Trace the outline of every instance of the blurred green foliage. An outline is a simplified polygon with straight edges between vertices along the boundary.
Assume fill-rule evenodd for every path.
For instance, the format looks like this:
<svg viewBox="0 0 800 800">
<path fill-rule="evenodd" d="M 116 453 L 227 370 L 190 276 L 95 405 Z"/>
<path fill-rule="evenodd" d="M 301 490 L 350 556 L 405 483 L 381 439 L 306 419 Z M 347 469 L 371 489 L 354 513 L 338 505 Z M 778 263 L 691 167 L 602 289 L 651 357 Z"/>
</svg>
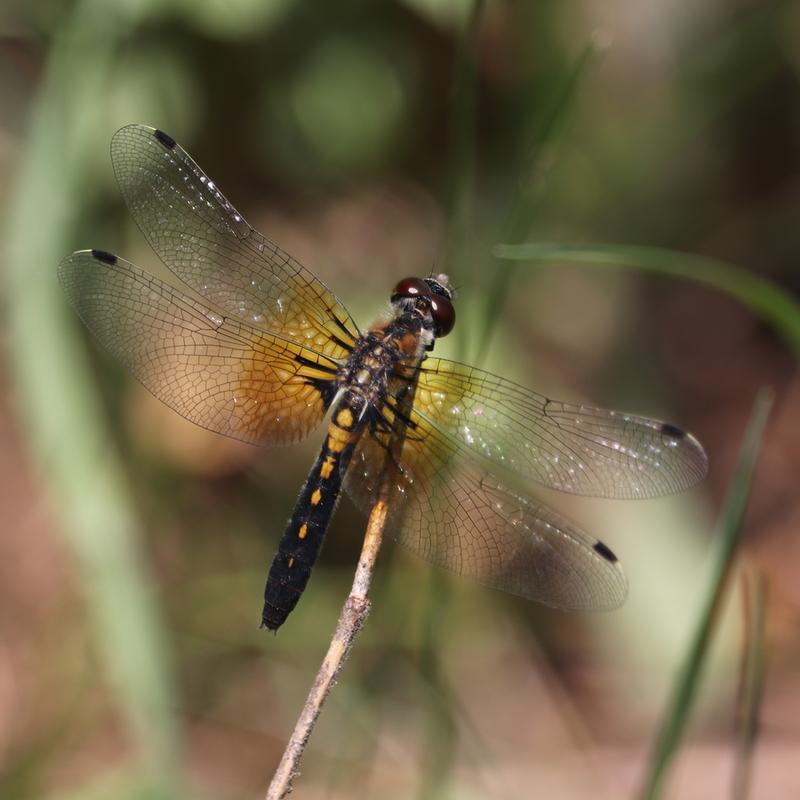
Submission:
<svg viewBox="0 0 800 800">
<path fill-rule="evenodd" d="M 744 519 L 761 443 L 773 400 L 764 392 L 757 399 L 736 470 L 718 522 L 716 547 L 717 551 L 707 595 L 683 665 L 678 673 L 671 700 L 666 710 L 653 751 L 641 795 L 643 800 L 655 800 L 662 795 L 664 780 L 670 763 L 676 758 L 679 745 L 685 732 L 696 695 L 700 689 L 702 669 L 707 661 L 713 631 L 717 623 L 726 592 L 729 588 L 736 555 L 744 528 Z"/>
<path fill-rule="evenodd" d="M 316 444 L 262 454 L 195 430 L 146 396 L 87 339 L 59 296 L 54 270 L 61 256 L 78 247 L 103 246 L 159 271 L 121 203 L 107 156 L 115 129 L 133 120 L 159 126 L 177 137 L 250 221 L 324 277 L 363 324 L 381 309 L 388 287 L 403 276 L 446 267 L 459 287 L 458 328 L 442 352 L 477 355 L 489 369 L 535 387 L 671 418 L 691 428 L 709 445 L 713 471 L 707 488 L 688 499 L 624 506 L 546 497 L 613 541 L 632 577 L 627 609 L 605 619 L 558 615 L 437 574 L 388 547 L 374 585 L 374 611 L 305 758 L 301 790 L 342 797 L 527 797 L 536 787 L 552 796 L 619 796 L 617 772 L 629 772 L 626 755 L 604 758 L 609 770 L 575 770 L 574 754 L 597 739 L 609 749 L 648 739 L 699 608 L 708 521 L 732 474 L 738 442 L 759 384 L 785 389 L 796 369 L 796 354 L 761 321 L 777 324 L 796 348 L 797 208 L 800 24 L 796 4 L 774 0 L 682 3 L 425 0 L 311 2 L 307 0 L 53 0 L 9 4 L 1 11 L 0 82 L 3 94 L 0 160 L 5 239 L 3 360 L 9 367 L 17 431 L 0 481 L 25 471 L 50 503 L 52 521 L 38 523 L 34 545 L 61 564 L 58 533 L 69 548 L 71 581 L 50 583 L 14 560 L 0 578 L 9 598 L 0 627 L 13 666 L 28 652 L 35 669 L 14 669 L 14 700 L 0 692 L 1 797 L 253 796 L 264 786 L 304 696 L 349 585 L 364 521 L 343 502 L 304 600 L 277 638 L 257 630 L 259 600 L 270 558 Z M 598 242 L 625 242 L 610 255 L 686 273 L 712 265 L 716 279 L 697 284 L 553 265 L 577 254 L 610 256 Z M 735 630 L 721 629 L 712 656 L 713 681 L 697 714 L 715 732 L 729 705 Z M 774 444 L 765 480 L 779 544 L 797 503 L 775 464 L 797 463 L 789 434 Z M 5 541 L 16 542 L 31 501 L 9 490 Z M 527 244 L 516 256 L 547 258 L 548 269 L 511 268 L 494 247 Z M 725 298 L 733 284 L 759 300 L 744 309 Z M 698 253 L 690 264 L 673 253 Z M 535 242 L 562 242 L 546 252 Z"/>
</svg>

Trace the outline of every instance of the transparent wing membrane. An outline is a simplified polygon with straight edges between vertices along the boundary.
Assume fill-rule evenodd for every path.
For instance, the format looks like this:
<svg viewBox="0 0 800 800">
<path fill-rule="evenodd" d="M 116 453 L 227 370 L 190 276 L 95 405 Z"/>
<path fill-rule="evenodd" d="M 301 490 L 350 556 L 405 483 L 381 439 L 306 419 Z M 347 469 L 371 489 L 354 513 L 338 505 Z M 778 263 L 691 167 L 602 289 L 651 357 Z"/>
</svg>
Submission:
<svg viewBox="0 0 800 800">
<path fill-rule="evenodd" d="M 111 154 L 115 173 L 125 200 L 140 229 L 160 258 L 177 276 L 225 314 L 304 345 L 337 360 L 347 356 L 359 332 L 352 318 L 330 290 L 293 258 L 252 228 L 189 156 L 170 136 L 147 126 L 130 125 L 119 130 L 112 139 Z"/>
<path fill-rule="evenodd" d="M 558 608 L 574 610 L 610 610 L 623 604 L 628 586 L 623 572 L 611 550 L 535 499 L 508 491 L 460 446 L 443 435 L 414 412 L 399 458 L 390 454 L 392 432 L 377 427 L 363 436 L 354 454 L 345 484 L 347 491 L 365 512 L 373 506 L 385 479 L 388 489 L 389 527 L 396 540 L 430 562 L 480 583 Z"/>
<path fill-rule="evenodd" d="M 337 363 L 319 353 L 225 316 L 179 293 L 156 278 L 113 255 L 97 251 L 80 251 L 64 259 L 59 266 L 59 280 L 70 302 L 101 344 L 125 364 L 154 395 L 192 422 L 210 430 L 255 444 L 287 444 L 302 440 L 323 418 L 332 390 Z"/>
<path fill-rule="evenodd" d="M 420 367 L 414 408 L 425 421 L 455 439 L 465 448 L 527 478 L 561 491 L 614 498 L 646 498 L 678 492 L 698 483 L 707 474 L 707 457 L 701 445 L 692 435 L 660 421 L 582 405 L 574 405 L 551 400 L 504 379 L 457 362 L 428 357 Z"/>
</svg>

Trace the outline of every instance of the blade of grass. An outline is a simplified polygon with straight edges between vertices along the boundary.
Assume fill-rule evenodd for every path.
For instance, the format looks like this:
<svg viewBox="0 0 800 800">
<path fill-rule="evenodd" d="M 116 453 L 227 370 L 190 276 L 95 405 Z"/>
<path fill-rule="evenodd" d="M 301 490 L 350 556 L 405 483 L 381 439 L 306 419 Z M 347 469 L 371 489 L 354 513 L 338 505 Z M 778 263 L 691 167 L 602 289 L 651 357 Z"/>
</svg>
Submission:
<svg viewBox="0 0 800 800">
<path fill-rule="evenodd" d="M 429 572 L 429 579 L 420 648 L 420 673 L 432 696 L 432 702 L 428 704 L 427 723 L 427 741 L 423 765 L 423 774 L 419 795 L 420 800 L 433 800 L 446 796 L 448 783 L 453 766 L 458 735 L 458 727 L 453 702 L 453 692 L 447 678 L 440 654 L 442 643 L 446 640 L 445 613 L 449 591 L 448 579 L 437 570 Z"/>
<path fill-rule="evenodd" d="M 767 601 L 766 579 L 759 572 L 752 601 L 748 603 L 748 612 L 752 620 L 752 628 L 746 646 L 739 719 L 740 719 L 738 743 L 732 794 L 733 800 L 747 800 L 750 788 L 753 754 L 758 734 L 759 716 L 763 694 L 765 675 L 764 637 Z"/>
<path fill-rule="evenodd" d="M 551 147 L 564 127 L 577 98 L 579 87 L 593 59 L 600 51 L 599 39 L 593 38 L 586 43 L 571 67 L 555 90 L 541 120 L 530 137 L 531 147 L 521 160 L 519 171 L 521 176 L 504 228 L 508 238 L 515 240 L 526 234 L 535 216 L 537 203 L 541 194 L 538 188 L 542 183 L 537 174 L 545 169 L 547 148 Z"/>
<path fill-rule="evenodd" d="M 453 272 L 469 250 L 468 244 L 473 226 L 475 190 L 477 99 L 477 38 L 484 4 L 484 0 L 473 0 L 465 28 L 459 38 L 454 67 L 454 79 L 450 128 L 450 152 L 447 194 L 448 226 L 447 246 L 449 251 L 445 259 L 445 271 Z"/>
<path fill-rule="evenodd" d="M 640 797 L 644 800 L 654 800 L 659 796 L 668 767 L 675 756 L 688 721 L 691 708 L 700 683 L 701 672 L 708 652 L 714 626 L 734 560 L 743 527 L 743 520 L 748 501 L 754 471 L 764 430 L 772 403 L 772 395 L 763 390 L 757 397 L 742 447 L 735 473 L 726 496 L 717 526 L 717 550 L 707 596 L 703 604 L 695 631 L 687 652 L 685 661 L 680 670 L 653 750 Z"/>
<path fill-rule="evenodd" d="M 513 241 L 521 238 L 528 234 L 536 214 L 536 205 L 540 198 L 534 187 L 538 184 L 535 180 L 536 173 L 542 169 L 543 156 L 563 127 L 575 101 L 581 81 L 598 49 L 596 40 L 589 40 L 553 95 L 550 107 L 544 114 L 541 121 L 530 137 L 531 145 L 527 153 L 522 157 L 519 169 L 520 176 L 507 218 L 503 224 L 501 238 Z M 494 269 L 494 277 L 486 294 L 482 325 L 478 327 L 479 348 L 476 359 L 479 364 L 484 359 L 490 346 L 493 327 L 505 302 L 515 271 L 514 269 Z"/>
<path fill-rule="evenodd" d="M 501 244 L 494 248 L 495 256 L 502 259 L 540 263 L 568 262 L 613 267 L 630 267 L 665 275 L 684 278 L 718 289 L 738 300 L 776 328 L 796 353 L 800 355 L 800 305 L 786 292 L 770 281 L 727 262 L 703 256 L 654 247 L 609 244 L 593 245 L 573 245 L 557 243 L 526 243 L 517 245 Z"/>
<path fill-rule="evenodd" d="M 124 472 L 106 429 L 86 357 L 77 336 L 78 322 L 68 313 L 56 279 L 56 266 L 71 246 L 71 232 L 81 210 L 81 200 L 92 195 L 86 183 L 94 131 L 103 129 L 108 86 L 116 43 L 128 36 L 135 22 L 131 8 L 101 0 L 82 0 L 73 7 L 53 43 L 41 89 L 32 110 L 29 135 L 18 173 L 6 235 L 6 284 L 3 298 L 9 331 L 9 353 L 15 376 L 16 403 L 26 436 L 75 563 L 78 580 L 84 592 L 95 643 L 104 660 L 135 750 L 135 769 L 142 783 L 149 784 L 151 797 L 177 798 L 179 745 L 173 709 L 175 702 L 163 631 L 140 546 L 141 531 L 127 495 Z"/>
<path fill-rule="evenodd" d="M 451 143 L 449 217 L 447 272 L 469 272 L 471 281 L 475 281 L 474 270 L 473 235 L 475 211 L 475 192 L 478 82 L 477 43 L 485 0 L 472 0 L 467 24 L 459 40 L 455 66 L 453 111 L 451 122 Z M 445 676 L 440 654 L 443 615 L 447 592 L 442 576 L 432 575 L 429 582 L 424 615 L 425 624 L 420 645 L 421 672 L 436 699 L 429 707 L 426 730 L 425 756 L 418 796 L 423 800 L 432 800 L 445 794 L 454 763 L 457 727 L 455 723 L 450 689 Z M 460 356 L 465 357 L 466 339 L 459 337 Z"/>
</svg>

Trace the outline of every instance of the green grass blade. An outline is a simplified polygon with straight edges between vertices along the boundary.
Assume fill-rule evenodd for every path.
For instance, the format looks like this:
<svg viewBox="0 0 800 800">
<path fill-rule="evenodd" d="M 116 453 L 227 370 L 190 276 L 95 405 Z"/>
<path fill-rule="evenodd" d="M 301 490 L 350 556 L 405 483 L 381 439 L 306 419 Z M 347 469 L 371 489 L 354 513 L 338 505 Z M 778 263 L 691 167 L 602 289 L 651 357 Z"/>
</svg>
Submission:
<svg viewBox="0 0 800 800">
<path fill-rule="evenodd" d="M 445 271 L 452 275 L 469 273 L 469 280 L 474 281 L 473 234 L 475 223 L 476 162 L 478 83 L 478 38 L 485 0 L 472 0 L 466 24 L 459 38 L 454 69 L 453 102 L 451 121 L 448 199 L 448 251 L 445 261 Z M 446 588 L 441 584 L 439 576 L 432 576 L 426 603 L 425 626 L 420 647 L 421 671 L 434 692 L 435 702 L 430 706 L 425 734 L 425 756 L 418 796 L 426 800 L 443 796 L 454 764 L 456 733 L 450 694 L 447 690 L 438 644 Z M 459 336 L 460 357 L 465 357 L 466 340 Z"/>
<path fill-rule="evenodd" d="M 434 800 L 447 796 L 447 788 L 454 765 L 458 740 L 458 728 L 454 698 L 441 657 L 442 642 L 446 640 L 445 613 L 449 592 L 448 577 L 434 570 L 429 575 L 420 647 L 420 673 L 431 695 L 432 702 L 428 704 L 425 754 L 419 800 Z"/>
<path fill-rule="evenodd" d="M 93 388 L 93 380 L 78 333 L 79 323 L 69 310 L 57 282 L 57 264 L 72 246 L 72 232 L 83 202 L 93 194 L 87 182 L 95 131 L 104 129 L 108 86 L 117 40 L 128 37 L 132 22 L 122 4 L 85 0 L 74 5 L 52 46 L 42 87 L 32 110 L 29 134 L 16 179 L 5 239 L 7 246 L 3 298 L 9 334 L 9 354 L 15 379 L 16 403 L 28 443 L 74 561 L 77 578 L 83 590 L 96 648 L 104 661 L 135 752 L 134 768 L 142 783 L 149 784 L 151 797 L 177 798 L 179 743 L 174 713 L 175 701 L 163 629 L 140 547 L 141 531 L 127 495 L 125 475 L 103 421 L 103 413 Z"/>
<path fill-rule="evenodd" d="M 476 264 L 474 252 L 475 209 L 477 158 L 478 70 L 477 43 L 485 0 L 472 0 L 467 19 L 459 37 L 454 66 L 450 131 L 450 155 L 447 173 L 447 234 L 443 270 L 453 278 L 458 275 L 474 284 Z M 466 357 L 466 339 L 458 336 L 459 358 Z"/>
<path fill-rule="evenodd" d="M 547 149 L 555 142 L 566 124 L 570 112 L 573 108 L 576 101 L 581 83 L 599 48 L 596 39 L 589 39 L 554 92 L 540 122 L 531 136 L 531 147 L 523 157 L 519 168 L 520 178 L 517 184 L 517 189 L 508 218 L 505 222 L 505 233 L 509 239 L 515 240 L 525 235 L 535 218 L 537 205 L 542 192 L 536 190 L 537 185 L 541 187 L 541 181 L 536 180 L 538 172 L 542 170 Z"/>
<path fill-rule="evenodd" d="M 707 596 L 683 665 L 680 670 L 651 758 L 650 764 L 640 796 L 644 800 L 654 800 L 659 796 L 667 769 L 677 752 L 700 681 L 702 668 L 707 655 L 715 621 L 734 560 L 742 529 L 742 525 L 760 445 L 772 402 L 772 395 L 762 390 L 757 398 L 754 409 L 744 440 L 736 470 L 723 505 L 717 527 L 717 550 Z"/>
<path fill-rule="evenodd" d="M 763 694 L 765 675 L 764 639 L 767 601 L 766 581 L 763 574 L 759 574 L 749 612 L 752 623 L 751 635 L 746 643 L 745 660 L 743 673 L 739 733 L 732 796 L 734 800 L 746 800 L 749 794 L 753 755 L 759 727 L 759 716 Z"/>
<path fill-rule="evenodd" d="M 670 276 L 689 279 L 717 289 L 734 297 L 776 328 L 796 353 L 800 355 L 800 305 L 786 292 L 770 281 L 726 262 L 711 258 L 662 248 L 611 244 L 593 245 L 572 245 L 557 243 L 526 243 L 514 245 L 502 244 L 494 247 L 494 254 L 501 259 L 539 263 L 569 262 L 614 267 L 631 267 Z"/>
<path fill-rule="evenodd" d="M 557 89 L 541 121 L 531 135 L 531 146 L 521 159 L 515 196 L 512 200 L 509 213 L 502 227 L 502 239 L 517 240 L 528 234 L 535 218 L 540 194 L 530 188 L 542 183 L 534 180 L 537 171 L 541 169 L 544 154 L 563 128 L 576 99 L 581 82 L 598 48 L 595 40 L 589 40 Z M 505 302 L 513 277 L 514 270 L 497 268 L 486 295 L 482 324 L 479 328 L 477 340 L 480 344 L 476 360 L 480 363 L 485 357 L 490 346 L 493 327 Z"/>
<path fill-rule="evenodd" d="M 448 247 L 449 251 L 445 258 L 445 271 L 453 272 L 468 249 L 468 244 L 473 226 L 475 190 L 476 155 L 477 95 L 477 38 L 484 4 L 484 0 L 473 0 L 464 31 L 460 35 L 455 59 L 450 128 L 450 155 L 447 179 Z"/>
</svg>

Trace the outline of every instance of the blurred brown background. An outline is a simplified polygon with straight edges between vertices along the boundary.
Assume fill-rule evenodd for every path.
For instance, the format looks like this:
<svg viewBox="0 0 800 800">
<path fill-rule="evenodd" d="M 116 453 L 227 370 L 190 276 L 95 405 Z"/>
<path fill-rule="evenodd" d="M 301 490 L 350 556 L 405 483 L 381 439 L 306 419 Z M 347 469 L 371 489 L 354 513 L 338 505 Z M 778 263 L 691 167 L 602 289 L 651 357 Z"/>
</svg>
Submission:
<svg viewBox="0 0 800 800">
<path fill-rule="evenodd" d="M 446 268 L 459 286 L 459 331 L 442 344 L 442 354 L 470 361 L 549 394 L 668 419 L 695 432 L 708 449 L 712 471 L 703 486 L 676 498 L 630 503 L 541 495 L 615 548 L 632 584 L 627 606 L 610 615 L 566 615 L 468 584 L 387 545 L 375 580 L 373 612 L 306 752 L 298 798 L 633 798 L 708 583 L 714 526 L 758 388 L 769 385 L 776 396 L 747 516 L 743 572 L 768 576 L 767 680 L 752 777 L 753 798 L 799 797 L 800 412 L 796 346 L 765 315 L 713 288 L 639 271 L 504 262 L 491 255 L 502 240 L 653 245 L 719 258 L 774 283 L 795 299 L 800 283 L 800 3 L 760 0 L 611 0 L 312 2 L 308 0 L 47 0 L 33 4 L 11 0 L 0 11 L 0 193 L 3 230 L 0 347 L 0 797 L 258 797 L 264 791 L 324 650 L 352 577 L 364 520 L 344 499 L 302 603 L 276 638 L 257 629 L 267 565 L 319 442 L 262 452 L 197 429 L 152 398 L 91 341 L 61 297 L 56 278 L 57 261 L 75 248 L 104 247 L 156 272 L 161 269 L 121 203 L 107 152 L 112 133 L 129 121 L 155 125 L 177 138 L 250 222 L 326 280 L 361 324 L 384 308 L 391 285 L 406 275 Z M 747 628 L 738 572 L 726 601 L 684 749 L 665 789 L 670 798 L 729 797 L 734 780 L 741 653 Z M 472 45 L 468 19 L 481 13 Z"/>
</svg>

